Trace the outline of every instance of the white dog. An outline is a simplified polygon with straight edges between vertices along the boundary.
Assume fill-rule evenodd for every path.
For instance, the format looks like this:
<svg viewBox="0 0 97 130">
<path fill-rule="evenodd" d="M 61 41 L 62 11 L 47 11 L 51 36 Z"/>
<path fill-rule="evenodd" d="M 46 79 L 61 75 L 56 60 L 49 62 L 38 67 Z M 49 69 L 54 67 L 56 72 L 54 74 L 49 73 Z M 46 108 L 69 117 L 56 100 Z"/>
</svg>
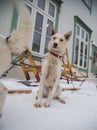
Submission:
<svg viewBox="0 0 97 130">
<path fill-rule="evenodd" d="M 51 100 L 54 98 L 58 100 L 62 103 L 66 103 L 65 102 L 60 96 L 62 89 L 59 84 L 59 82 L 61 74 L 62 57 L 63 57 L 66 46 L 66 42 L 69 40 L 72 33 L 71 31 L 63 35 L 57 33 L 56 34 L 54 30 L 52 30 L 52 34 L 50 35 L 52 35 L 50 41 L 48 45 L 48 48 L 49 52 L 45 55 L 45 58 L 44 63 L 42 67 L 42 74 L 40 82 L 40 87 L 38 93 L 38 97 L 36 98 L 38 98 L 35 104 L 33 105 L 36 107 L 41 107 L 42 103 L 42 97 L 47 97 L 47 99 L 45 103 L 44 104 L 45 107 L 49 107 L 51 103 Z"/>
<path fill-rule="evenodd" d="M 12 53 L 15 54 L 21 54 L 25 48 L 25 47 L 29 46 L 29 42 L 31 41 L 32 29 L 32 22 L 31 17 L 29 11 L 22 1 L 14 0 L 13 1 L 15 6 L 19 14 L 19 20 L 18 24 L 19 22 L 17 29 L 12 32 L 9 37 L 5 38 L 7 37 L 0 35 L 0 78 L 2 75 L 10 66 L 12 58 Z"/>
</svg>

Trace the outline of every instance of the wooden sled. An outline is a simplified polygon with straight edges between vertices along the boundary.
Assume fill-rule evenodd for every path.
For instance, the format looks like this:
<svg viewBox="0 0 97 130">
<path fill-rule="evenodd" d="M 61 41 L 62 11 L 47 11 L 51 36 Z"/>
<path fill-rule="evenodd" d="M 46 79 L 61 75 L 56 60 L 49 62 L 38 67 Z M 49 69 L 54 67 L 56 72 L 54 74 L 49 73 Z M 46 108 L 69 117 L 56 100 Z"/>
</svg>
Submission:
<svg viewBox="0 0 97 130">
<path fill-rule="evenodd" d="M 62 64 L 63 70 L 61 74 L 61 78 L 64 77 L 62 78 L 67 80 L 67 83 L 69 83 L 69 81 L 82 81 L 83 82 L 88 76 L 83 73 L 82 72 L 82 71 L 78 69 L 79 68 L 75 66 L 70 63 L 70 60 L 68 55 L 68 51 L 66 48 L 66 56 L 65 54 L 66 63 L 63 57 L 63 60 L 62 58 L 63 66 Z"/>
</svg>

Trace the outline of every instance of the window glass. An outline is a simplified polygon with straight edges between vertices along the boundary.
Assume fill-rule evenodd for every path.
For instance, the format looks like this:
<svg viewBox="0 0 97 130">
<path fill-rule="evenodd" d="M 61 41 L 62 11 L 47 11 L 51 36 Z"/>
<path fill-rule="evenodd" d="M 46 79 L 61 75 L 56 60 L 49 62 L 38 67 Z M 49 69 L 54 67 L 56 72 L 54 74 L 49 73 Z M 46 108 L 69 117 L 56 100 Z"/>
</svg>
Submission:
<svg viewBox="0 0 97 130">
<path fill-rule="evenodd" d="M 38 0 L 38 7 L 43 10 L 45 9 L 45 0 Z"/>
<path fill-rule="evenodd" d="M 81 41 L 80 53 L 83 53 L 84 45 L 85 44 Z"/>
<path fill-rule="evenodd" d="M 28 0 L 31 2 L 33 2 L 33 0 Z"/>
<path fill-rule="evenodd" d="M 84 55 L 80 54 L 80 66 L 82 66 L 83 60 L 83 56 Z"/>
<path fill-rule="evenodd" d="M 48 11 L 49 15 L 51 15 L 53 17 L 54 17 L 55 11 L 55 7 L 50 1 L 49 6 L 49 13 Z"/>
<path fill-rule="evenodd" d="M 35 30 L 40 31 L 38 32 L 42 32 L 42 28 L 43 20 L 43 15 L 41 15 L 41 14 L 37 12 L 35 25 Z"/>
<path fill-rule="evenodd" d="M 88 42 L 88 34 L 86 32 L 86 36 L 85 41 Z"/>
<path fill-rule="evenodd" d="M 75 52 L 75 57 L 74 64 L 76 64 L 77 66 L 78 62 L 78 52 Z"/>
<path fill-rule="evenodd" d="M 84 67 L 88 66 L 87 65 L 87 57 L 85 55 L 84 60 Z"/>
<path fill-rule="evenodd" d="M 45 42 L 45 46 L 44 53 L 48 52 L 48 45 L 50 38 L 46 37 Z"/>
<path fill-rule="evenodd" d="M 49 38 L 50 37 L 51 29 L 53 26 L 53 22 L 52 21 L 48 19 L 47 23 L 47 27 L 46 34 Z"/>
<path fill-rule="evenodd" d="M 85 45 L 85 55 L 87 55 L 87 45 Z"/>
<path fill-rule="evenodd" d="M 81 38 L 84 39 L 84 30 L 82 28 L 81 33 Z"/>
<path fill-rule="evenodd" d="M 51 29 L 53 26 L 53 22 L 52 21 L 48 19 L 47 22 L 46 37 L 45 42 L 45 46 L 44 53 L 47 52 L 48 48 L 47 50 L 48 47 L 48 45 L 50 38 Z"/>
<path fill-rule="evenodd" d="M 75 49 L 77 52 L 79 49 L 79 39 L 76 38 L 76 42 Z"/>
<path fill-rule="evenodd" d="M 40 46 L 41 38 L 41 34 L 37 32 L 34 32 L 33 45 L 32 50 L 38 52 L 40 51 Z"/>
<path fill-rule="evenodd" d="M 80 35 L 80 28 L 77 24 L 77 35 Z"/>
<path fill-rule="evenodd" d="M 38 52 L 40 51 L 41 35 L 43 35 L 40 33 L 42 33 L 43 19 L 43 15 L 41 15 L 41 14 L 37 12 L 36 16 L 35 25 L 34 33 L 33 42 L 32 50 Z"/>
</svg>

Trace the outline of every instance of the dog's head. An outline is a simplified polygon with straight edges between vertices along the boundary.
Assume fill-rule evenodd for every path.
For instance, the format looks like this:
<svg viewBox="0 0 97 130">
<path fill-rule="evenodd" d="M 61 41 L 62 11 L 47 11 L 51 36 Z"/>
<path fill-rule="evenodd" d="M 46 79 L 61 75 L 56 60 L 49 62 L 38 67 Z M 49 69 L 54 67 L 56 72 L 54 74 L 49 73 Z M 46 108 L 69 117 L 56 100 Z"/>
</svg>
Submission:
<svg viewBox="0 0 97 130">
<path fill-rule="evenodd" d="M 48 45 L 48 50 L 54 52 L 58 54 L 63 54 L 66 47 L 66 42 L 69 41 L 69 40 L 71 36 L 72 32 L 70 30 L 68 33 L 61 35 L 63 34 L 55 33 L 54 29 L 52 29 L 51 32 L 51 38 Z"/>
</svg>

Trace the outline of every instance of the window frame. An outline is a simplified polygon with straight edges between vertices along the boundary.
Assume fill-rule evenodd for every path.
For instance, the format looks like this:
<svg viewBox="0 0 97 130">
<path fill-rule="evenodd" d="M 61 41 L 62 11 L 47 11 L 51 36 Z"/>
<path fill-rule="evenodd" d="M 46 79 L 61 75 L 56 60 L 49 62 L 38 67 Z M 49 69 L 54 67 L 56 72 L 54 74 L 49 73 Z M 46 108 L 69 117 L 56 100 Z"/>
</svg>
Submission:
<svg viewBox="0 0 97 130">
<path fill-rule="evenodd" d="M 43 30 L 42 30 L 41 43 L 40 43 L 40 51 L 38 52 L 32 50 L 32 51 L 34 55 L 37 55 L 37 56 L 43 57 L 44 53 L 45 50 L 44 49 L 45 49 L 46 27 L 44 27 L 45 26 L 47 25 L 47 21 L 49 18 L 51 21 L 53 21 L 55 27 L 55 21 L 56 21 L 56 10 L 57 10 L 57 7 L 56 4 L 54 4 L 55 5 L 56 10 L 55 10 L 55 17 L 54 18 L 52 17 L 48 14 L 49 2 L 53 2 L 51 1 L 52 0 L 46 1 L 46 5 L 45 6 L 47 6 L 47 8 L 45 8 L 45 10 L 40 9 L 37 5 L 39 4 L 37 3 L 38 2 L 38 0 L 36 1 L 36 7 L 34 11 L 35 14 L 36 14 L 36 12 L 38 12 L 41 13 L 44 16 L 44 20 L 43 20 Z M 35 26 L 35 19 L 33 24 L 33 26 Z M 32 38 L 32 46 L 33 46 L 33 38 Z M 34 33 L 32 35 L 34 35 Z M 34 32 L 34 30 L 33 31 Z M 45 35 L 45 36 L 44 35 Z M 45 37 L 45 38 L 44 38 Z"/>
<path fill-rule="evenodd" d="M 74 31 L 73 40 L 73 44 L 72 57 L 72 64 L 78 67 L 78 68 L 86 73 L 88 73 L 89 65 L 89 60 L 90 50 L 89 52 L 90 48 L 90 40 L 92 32 L 92 30 L 81 20 L 78 16 L 74 16 Z M 74 64 L 74 57 L 75 47 L 76 33 L 76 26 L 79 25 L 84 31 L 85 29 L 86 35 L 88 32 L 88 40 L 87 53 L 87 63 L 88 61 L 87 66 L 86 68 L 82 66 L 83 67 L 79 66 L 79 63 L 78 65 Z M 79 41 L 79 42 L 83 41 L 84 43 L 85 37 L 84 40 Z M 84 49 L 84 54 L 85 54 L 85 48 Z M 80 52 L 80 48 L 79 46 L 79 50 Z M 79 52 L 78 56 L 80 54 Z M 85 46 L 85 44 L 83 45 Z M 81 31 L 81 30 L 80 29 L 80 31 Z M 80 33 L 80 35 L 81 35 L 81 34 Z M 86 41 L 86 43 L 87 43 L 87 42 Z M 78 60 L 79 62 L 79 59 Z M 83 63 L 84 65 L 84 62 Z M 84 56 L 85 56 L 85 55 L 84 55 Z"/>
</svg>

